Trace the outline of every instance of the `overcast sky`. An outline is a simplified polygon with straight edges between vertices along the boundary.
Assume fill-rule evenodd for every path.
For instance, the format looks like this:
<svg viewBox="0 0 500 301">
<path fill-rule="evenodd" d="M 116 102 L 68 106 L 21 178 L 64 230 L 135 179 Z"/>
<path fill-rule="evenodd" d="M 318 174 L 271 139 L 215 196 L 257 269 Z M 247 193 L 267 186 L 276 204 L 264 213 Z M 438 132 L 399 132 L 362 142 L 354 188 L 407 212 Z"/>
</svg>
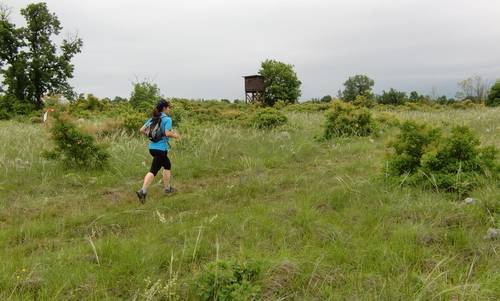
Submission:
<svg viewBox="0 0 500 301">
<path fill-rule="evenodd" d="M 375 80 L 375 92 L 391 88 L 407 91 L 415 90 L 428 95 L 434 86 L 440 94 L 454 96 L 458 81 L 474 74 L 493 80 L 500 77 L 500 0 L 240 0 L 47 0 L 48 8 L 57 14 L 64 28 L 63 34 L 78 32 L 84 43 L 83 51 L 75 59 L 76 70 L 72 82 L 78 92 L 93 93 L 100 97 L 129 96 L 133 81 L 148 78 L 157 83 L 165 96 L 196 98 L 244 98 L 242 76 L 257 73 L 262 60 L 269 58 L 293 64 L 302 83 L 302 100 L 336 93 L 349 75 L 366 74 Z M 20 25 L 19 9 L 33 1 L 15 0 L 2 1 L 14 9 L 13 20 Z"/>
</svg>

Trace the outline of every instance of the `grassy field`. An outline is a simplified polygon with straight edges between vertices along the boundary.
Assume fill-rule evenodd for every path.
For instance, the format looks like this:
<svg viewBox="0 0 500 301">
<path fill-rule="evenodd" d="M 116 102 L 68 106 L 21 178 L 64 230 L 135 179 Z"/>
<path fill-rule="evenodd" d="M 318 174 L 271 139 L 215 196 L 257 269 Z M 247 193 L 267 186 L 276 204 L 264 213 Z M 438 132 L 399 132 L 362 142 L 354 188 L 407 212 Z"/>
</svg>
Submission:
<svg viewBox="0 0 500 301">
<path fill-rule="evenodd" d="M 41 158 L 40 153 L 51 145 L 47 131 L 41 125 L 6 121 L 0 122 L 0 261 L 0 300 L 119 300 L 197 300 L 196 279 L 208 263 L 223 260 L 257 263 L 262 270 L 255 281 L 264 300 L 500 300 L 500 242 L 482 239 L 489 227 L 500 227 L 500 185 L 489 181 L 471 194 L 479 201 L 469 206 L 449 195 L 395 184 L 384 179 L 384 162 L 388 151 L 387 142 L 394 137 L 396 129 L 389 129 L 374 137 L 337 139 L 321 143 L 315 137 L 322 135 L 322 113 L 288 113 L 288 125 L 269 131 L 210 124 L 179 127 L 184 139 L 175 143 L 171 155 L 174 176 L 173 183 L 180 193 L 169 197 L 163 195 L 158 176 L 149 192 L 147 203 L 141 206 L 134 195 L 151 163 L 145 140 L 120 133 L 104 139 L 112 155 L 110 167 L 102 172 L 67 170 L 58 164 Z M 405 111 L 390 113 L 402 120 L 412 119 L 432 124 L 465 124 L 471 126 L 485 144 L 500 147 L 500 109 Z"/>
</svg>

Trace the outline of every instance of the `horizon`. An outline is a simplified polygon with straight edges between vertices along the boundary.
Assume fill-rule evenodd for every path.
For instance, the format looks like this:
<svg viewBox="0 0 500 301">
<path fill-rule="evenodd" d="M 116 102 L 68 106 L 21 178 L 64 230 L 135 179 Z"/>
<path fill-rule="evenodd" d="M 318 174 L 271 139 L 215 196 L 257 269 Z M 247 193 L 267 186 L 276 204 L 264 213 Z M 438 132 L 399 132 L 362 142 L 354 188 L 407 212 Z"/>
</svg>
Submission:
<svg viewBox="0 0 500 301">
<path fill-rule="evenodd" d="M 302 83 L 302 101 L 329 95 L 335 97 L 349 76 L 364 74 L 375 80 L 374 92 L 378 94 L 391 88 L 409 93 L 413 90 L 427 96 L 435 88 L 438 95 L 455 96 L 458 81 L 477 74 L 492 83 L 500 77 L 500 28 L 494 24 L 500 12 L 500 3 L 486 0 L 474 1 L 405 1 L 386 0 L 375 3 L 366 0 L 346 1 L 242 1 L 226 1 L 222 0 L 173 2 L 145 1 L 139 3 L 132 1 L 80 2 L 52 0 L 46 2 L 50 10 L 57 15 L 63 28 L 60 37 L 77 32 L 83 40 L 83 50 L 74 58 L 75 70 L 71 83 L 77 93 L 90 93 L 100 98 L 117 96 L 129 98 L 133 82 L 147 79 L 159 85 L 162 94 L 168 97 L 199 99 L 244 99 L 243 75 L 257 74 L 263 59 L 275 59 L 293 65 Z M 5 4 L 12 8 L 12 20 L 19 26 L 23 21 L 18 11 L 33 1 L 13 0 Z"/>
</svg>

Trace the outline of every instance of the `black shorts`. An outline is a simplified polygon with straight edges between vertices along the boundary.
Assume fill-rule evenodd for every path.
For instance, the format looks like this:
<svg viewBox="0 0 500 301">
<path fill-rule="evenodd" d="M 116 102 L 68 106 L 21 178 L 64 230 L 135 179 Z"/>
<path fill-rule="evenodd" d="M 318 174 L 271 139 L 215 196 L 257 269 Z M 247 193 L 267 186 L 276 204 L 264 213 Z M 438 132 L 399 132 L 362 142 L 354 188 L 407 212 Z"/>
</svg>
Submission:
<svg viewBox="0 0 500 301">
<path fill-rule="evenodd" d="M 151 165 L 150 172 L 153 173 L 156 177 L 156 175 L 161 168 L 162 167 L 166 170 L 171 170 L 171 163 L 168 157 L 168 152 L 166 151 L 157 150 L 153 149 L 148 150 L 153 158 L 153 160 Z"/>
</svg>

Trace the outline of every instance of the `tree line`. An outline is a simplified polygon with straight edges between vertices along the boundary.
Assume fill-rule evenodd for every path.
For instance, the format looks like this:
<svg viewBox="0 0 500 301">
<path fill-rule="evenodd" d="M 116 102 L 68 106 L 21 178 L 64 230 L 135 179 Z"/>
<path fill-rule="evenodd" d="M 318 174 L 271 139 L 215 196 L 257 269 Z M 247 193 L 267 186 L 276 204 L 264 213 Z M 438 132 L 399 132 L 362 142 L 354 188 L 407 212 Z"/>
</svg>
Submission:
<svg viewBox="0 0 500 301">
<path fill-rule="evenodd" d="M 45 3 L 33 3 L 20 10 L 26 22 L 24 26 L 18 27 L 10 19 L 10 8 L 0 5 L 0 74 L 2 81 L 0 100 L 0 118 L 13 114 L 26 114 L 44 108 L 43 96 L 56 94 L 63 95 L 70 100 L 82 99 L 82 96 L 78 97 L 69 83 L 69 79 L 73 77 L 74 66 L 71 62 L 74 56 L 82 51 L 83 41 L 76 36 L 64 39 L 58 46 L 53 40 L 63 29 L 57 16 L 49 10 Z M 494 106 L 500 105 L 500 80 L 491 86 L 479 76 L 473 76 L 458 83 L 460 90 L 457 94 L 457 99 L 449 99 L 445 96 L 422 95 L 415 91 L 407 93 L 392 88 L 376 96 L 373 92 L 374 80 L 365 75 L 356 75 L 348 78 L 344 84 L 344 89 L 338 93 L 337 98 L 349 102 L 364 104 L 376 103 L 396 105 L 408 102 L 435 101 L 445 103 L 468 99 L 474 102 Z M 259 73 L 264 79 L 265 88 L 262 99 L 264 105 L 273 106 L 278 102 L 288 104 L 297 102 L 301 95 L 301 84 L 293 65 L 269 59 L 262 62 Z M 159 98 L 159 90 L 157 85 L 143 81 L 135 84 L 130 101 L 131 105 L 140 109 Z M 313 99 L 313 101 L 329 102 L 333 100 L 333 96 L 327 95 L 319 99 Z M 118 97 L 117 102 L 127 100 Z"/>
</svg>

